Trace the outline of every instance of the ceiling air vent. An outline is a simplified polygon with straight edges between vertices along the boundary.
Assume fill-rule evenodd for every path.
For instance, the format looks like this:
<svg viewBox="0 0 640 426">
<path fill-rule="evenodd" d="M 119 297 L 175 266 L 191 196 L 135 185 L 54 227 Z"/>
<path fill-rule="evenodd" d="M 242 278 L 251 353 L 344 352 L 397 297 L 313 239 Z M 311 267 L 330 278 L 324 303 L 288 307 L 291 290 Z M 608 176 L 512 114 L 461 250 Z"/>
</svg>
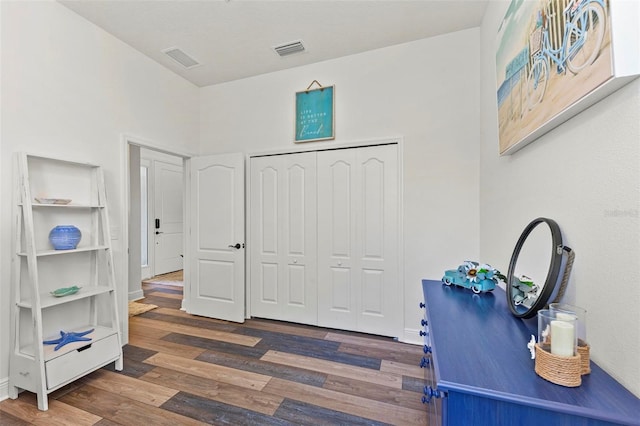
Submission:
<svg viewBox="0 0 640 426">
<path fill-rule="evenodd" d="M 305 51 L 305 47 L 302 43 L 302 40 L 293 41 L 273 47 L 276 53 L 282 57 L 301 52 Z"/>
<path fill-rule="evenodd" d="M 185 52 L 178 48 L 172 47 L 174 48 L 169 48 L 162 51 L 164 53 L 172 59 L 187 69 L 193 68 L 200 65 L 200 63 L 185 53 Z"/>
</svg>

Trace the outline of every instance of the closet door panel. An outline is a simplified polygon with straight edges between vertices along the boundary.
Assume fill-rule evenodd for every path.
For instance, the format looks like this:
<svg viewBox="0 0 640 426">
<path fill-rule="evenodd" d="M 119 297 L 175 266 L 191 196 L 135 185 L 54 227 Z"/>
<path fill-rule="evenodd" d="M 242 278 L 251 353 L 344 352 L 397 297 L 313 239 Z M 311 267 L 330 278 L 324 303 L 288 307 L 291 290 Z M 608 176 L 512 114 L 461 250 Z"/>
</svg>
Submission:
<svg viewBox="0 0 640 426">
<path fill-rule="evenodd" d="M 279 310 L 280 295 L 278 283 L 280 276 L 279 272 L 280 254 L 278 229 L 279 223 L 279 177 L 280 173 L 278 163 L 270 160 L 270 156 L 251 159 L 250 167 L 251 191 L 250 197 L 251 203 L 250 223 L 251 229 L 251 242 L 249 247 L 251 254 L 251 315 L 272 318 L 277 317 Z"/>
<path fill-rule="evenodd" d="M 325 198 L 324 202 L 328 203 L 330 206 L 329 214 L 331 215 L 330 219 L 331 237 L 331 257 L 348 259 L 350 257 L 352 246 L 352 207 L 354 204 L 352 186 L 352 165 L 344 160 L 338 160 L 328 166 L 328 176 L 330 180 L 330 191 L 324 194 Z"/>
<path fill-rule="evenodd" d="M 360 182 L 361 186 L 359 193 L 361 194 L 361 203 L 363 207 L 362 211 L 360 212 L 362 229 L 361 233 L 362 247 L 362 254 L 365 259 L 382 259 L 383 257 L 385 236 L 383 231 L 385 223 L 384 222 L 385 213 L 384 172 L 385 164 L 377 158 L 366 158 L 362 164 L 361 169 L 362 178 Z"/>
<path fill-rule="evenodd" d="M 305 266 L 299 265 L 288 265 L 288 284 L 289 282 L 288 304 L 297 307 L 304 307 L 308 305 L 307 296 L 305 289 L 306 275 Z"/>
<path fill-rule="evenodd" d="M 351 296 L 351 271 L 349 268 L 333 267 L 331 269 L 331 278 L 329 283 L 331 286 L 330 292 L 331 296 L 331 302 L 328 309 L 333 312 L 339 312 L 348 313 L 352 312 L 351 305 L 352 305 Z"/>
<path fill-rule="evenodd" d="M 274 307 L 278 302 L 278 267 L 277 263 L 270 263 L 262 262 L 260 266 L 261 268 L 259 279 L 259 300 L 261 304 L 273 305 Z"/>
<path fill-rule="evenodd" d="M 316 255 L 316 175 L 315 152 L 257 157 L 251 158 L 251 224 L 251 312 L 253 316 L 312 324 L 317 324 Z"/>
<path fill-rule="evenodd" d="M 357 207 L 358 241 L 359 245 L 360 291 L 358 299 L 360 302 L 357 321 L 359 331 L 392 336 L 399 336 L 402 330 L 403 318 L 402 300 L 403 286 L 399 281 L 398 250 L 398 213 L 399 209 L 397 145 L 386 145 L 357 150 L 358 160 L 358 193 L 362 195 L 359 200 L 361 204 Z"/>
<path fill-rule="evenodd" d="M 280 225 L 281 239 L 283 246 L 282 251 L 287 254 L 281 260 L 282 276 L 281 291 L 287 298 L 283 301 L 280 318 L 289 321 L 310 324 L 317 324 L 317 280 L 316 255 L 317 251 L 316 228 L 317 205 L 316 200 L 316 152 L 284 155 L 280 156 L 282 172 L 282 178 L 280 182 L 282 197 L 282 221 Z"/>
<path fill-rule="evenodd" d="M 355 246 L 356 236 L 356 215 L 357 201 L 354 197 L 357 193 L 355 180 L 357 176 L 355 172 L 356 154 L 354 149 L 318 152 L 318 202 L 322 212 L 318 219 L 318 324 L 322 326 L 353 330 L 357 329 L 357 308 L 356 304 L 359 276 L 353 272 L 357 265 L 352 254 Z"/>
<path fill-rule="evenodd" d="M 398 337 L 402 331 L 402 284 L 398 279 L 398 216 L 399 206 L 397 145 L 392 145 L 379 146 L 318 152 L 318 201 L 324 214 L 318 217 L 318 229 L 319 325 Z"/>
<path fill-rule="evenodd" d="M 384 271 L 380 270 L 362 269 L 362 290 L 360 295 L 362 302 L 362 314 L 370 316 L 380 316 L 384 315 Z"/>
<path fill-rule="evenodd" d="M 288 254 L 292 256 L 300 255 L 304 255 L 306 250 L 305 244 L 306 228 L 306 219 L 305 215 L 300 213 L 305 211 L 305 182 L 306 178 L 305 171 L 300 164 L 293 164 L 287 171 L 286 189 L 287 205 L 285 223 L 288 240 L 287 243 Z"/>
<path fill-rule="evenodd" d="M 277 233 L 278 229 L 278 188 L 277 184 L 278 178 L 278 171 L 272 167 L 266 167 L 260 174 L 259 185 L 260 197 L 258 206 L 260 222 L 258 225 L 262 234 L 260 239 L 261 245 L 261 255 L 277 255 L 278 237 Z"/>
</svg>

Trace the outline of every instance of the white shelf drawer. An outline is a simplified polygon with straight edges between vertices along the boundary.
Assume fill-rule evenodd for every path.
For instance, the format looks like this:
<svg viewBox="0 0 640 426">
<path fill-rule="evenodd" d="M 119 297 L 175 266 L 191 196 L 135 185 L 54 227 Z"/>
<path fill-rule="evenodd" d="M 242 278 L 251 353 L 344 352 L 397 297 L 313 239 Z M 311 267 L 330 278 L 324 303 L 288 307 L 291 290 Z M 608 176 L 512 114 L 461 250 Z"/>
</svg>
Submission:
<svg viewBox="0 0 640 426">
<path fill-rule="evenodd" d="M 80 348 L 55 358 L 45 363 L 47 387 L 50 390 L 84 375 L 89 372 L 119 358 L 120 354 L 117 334 L 114 333 L 102 339 L 90 342 L 90 347 Z"/>
</svg>

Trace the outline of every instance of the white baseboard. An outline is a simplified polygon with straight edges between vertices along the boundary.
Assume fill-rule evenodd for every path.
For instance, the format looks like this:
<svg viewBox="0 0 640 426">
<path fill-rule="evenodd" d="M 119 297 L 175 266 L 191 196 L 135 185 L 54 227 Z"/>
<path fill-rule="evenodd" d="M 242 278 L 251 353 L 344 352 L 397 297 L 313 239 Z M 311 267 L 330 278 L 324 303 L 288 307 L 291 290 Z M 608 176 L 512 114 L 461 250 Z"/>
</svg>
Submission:
<svg viewBox="0 0 640 426">
<path fill-rule="evenodd" d="M 144 298 L 144 294 L 142 289 L 139 290 L 131 292 L 128 293 L 128 300 L 130 301 L 134 301 L 139 300 Z"/>
<path fill-rule="evenodd" d="M 9 377 L 0 379 L 0 401 L 6 400 L 8 397 L 8 378 Z"/>
</svg>

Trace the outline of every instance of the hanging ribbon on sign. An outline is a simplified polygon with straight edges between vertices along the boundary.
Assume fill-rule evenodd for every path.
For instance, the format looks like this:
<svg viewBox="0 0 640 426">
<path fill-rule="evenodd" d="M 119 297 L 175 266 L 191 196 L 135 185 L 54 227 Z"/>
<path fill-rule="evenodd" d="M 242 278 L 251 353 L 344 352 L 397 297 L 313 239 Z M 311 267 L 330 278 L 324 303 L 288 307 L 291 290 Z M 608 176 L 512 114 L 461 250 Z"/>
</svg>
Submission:
<svg viewBox="0 0 640 426">
<path fill-rule="evenodd" d="M 321 91 L 324 90 L 324 86 L 316 80 L 313 80 L 308 87 L 307 87 L 305 91 L 308 92 L 314 84 L 317 84 Z"/>
</svg>

